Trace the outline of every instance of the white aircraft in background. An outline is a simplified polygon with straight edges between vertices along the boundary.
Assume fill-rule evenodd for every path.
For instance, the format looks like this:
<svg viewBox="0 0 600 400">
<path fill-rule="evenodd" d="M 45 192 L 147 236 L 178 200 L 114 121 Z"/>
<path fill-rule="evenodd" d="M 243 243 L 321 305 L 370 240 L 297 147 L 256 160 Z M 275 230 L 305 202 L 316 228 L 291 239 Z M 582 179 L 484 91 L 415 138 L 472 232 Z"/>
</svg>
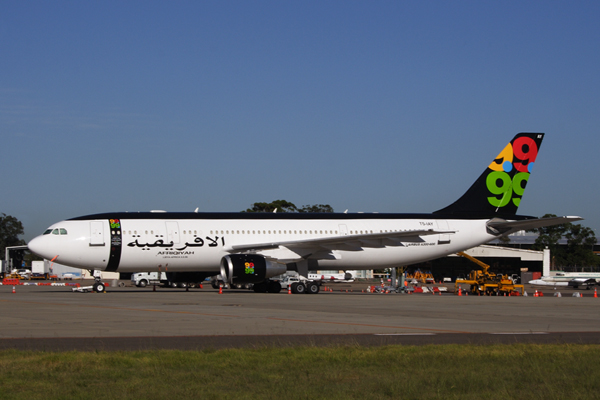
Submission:
<svg viewBox="0 0 600 400">
<path fill-rule="evenodd" d="M 589 289 L 591 288 L 591 286 L 597 285 L 597 280 L 590 278 L 573 278 L 567 281 L 551 280 L 544 280 L 544 276 L 540 279 L 534 280 L 529 281 L 528 283 L 533 286 L 554 287 L 571 287 L 575 289 L 582 287 Z"/>
<path fill-rule="evenodd" d="M 206 277 L 220 274 L 227 283 L 253 283 L 256 292 L 280 292 L 281 286 L 270 278 L 292 270 L 307 278 L 308 271 L 331 270 L 380 269 L 423 262 L 463 251 L 517 231 L 581 220 L 581 217 L 558 217 L 541 219 L 515 215 L 545 134 L 539 133 L 520 133 L 504 148 L 463 196 L 451 205 L 430 214 L 328 213 L 185 213 L 163 212 L 118 212 L 89 215 L 62 221 L 52 225 L 43 234 L 28 242 L 29 249 L 39 256 L 81 269 L 122 272 L 166 272 L 172 282 L 200 282 Z M 318 284 L 298 285 L 296 291 L 318 293 Z M 93 285 L 96 291 L 104 290 L 103 284 L 98 281 Z"/>
<path fill-rule="evenodd" d="M 543 276 L 539 279 L 549 282 L 566 282 L 570 281 L 574 279 L 592 279 L 596 281 L 600 281 L 600 272 L 570 272 L 556 271 L 555 275 L 549 276 Z"/>
<path fill-rule="evenodd" d="M 543 276 L 539 279 L 527 282 L 531 285 L 538 286 L 567 287 L 579 288 L 577 287 L 581 286 L 589 289 L 592 286 L 597 285 L 600 278 L 600 273 L 596 272 L 566 272 L 558 271 L 555 275 L 549 276 Z"/>
</svg>

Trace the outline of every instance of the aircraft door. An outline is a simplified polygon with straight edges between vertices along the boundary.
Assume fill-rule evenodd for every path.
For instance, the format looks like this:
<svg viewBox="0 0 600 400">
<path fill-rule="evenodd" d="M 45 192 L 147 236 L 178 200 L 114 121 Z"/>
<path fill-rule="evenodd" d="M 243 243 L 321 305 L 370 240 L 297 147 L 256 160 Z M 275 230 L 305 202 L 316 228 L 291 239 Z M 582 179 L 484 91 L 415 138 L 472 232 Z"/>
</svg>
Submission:
<svg viewBox="0 0 600 400">
<path fill-rule="evenodd" d="M 343 224 L 340 224 L 339 227 L 339 234 L 343 236 L 348 235 L 348 232 L 347 225 Z"/>
<path fill-rule="evenodd" d="M 448 234 L 439 234 L 438 244 L 450 244 L 451 240 L 450 239 L 450 235 Z M 438 228 L 439 230 L 444 231 L 448 231 L 449 229 L 449 225 L 447 220 L 437 220 Z"/>
<path fill-rule="evenodd" d="M 105 246 L 104 235 L 104 221 L 90 221 L 90 246 Z"/>
<path fill-rule="evenodd" d="M 180 243 L 180 235 L 179 231 L 178 222 L 174 221 L 168 221 L 166 222 L 167 234 L 167 242 L 173 242 L 171 243 L 176 244 Z"/>
</svg>

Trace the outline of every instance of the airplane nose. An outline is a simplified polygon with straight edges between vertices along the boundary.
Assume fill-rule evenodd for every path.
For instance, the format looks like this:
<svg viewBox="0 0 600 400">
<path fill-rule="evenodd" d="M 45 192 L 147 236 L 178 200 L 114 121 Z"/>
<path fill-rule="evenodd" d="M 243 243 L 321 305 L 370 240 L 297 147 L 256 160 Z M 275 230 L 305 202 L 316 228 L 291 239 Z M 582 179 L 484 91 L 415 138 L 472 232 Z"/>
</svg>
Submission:
<svg viewBox="0 0 600 400">
<path fill-rule="evenodd" d="M 30 251 L 37 255 L 46 259 L 50 259 L 56 256 L 52 254 L 52 247 L 46 237 L 42 236 L 37 236 L 28 243 L 28 247 Z"/>
</svg>

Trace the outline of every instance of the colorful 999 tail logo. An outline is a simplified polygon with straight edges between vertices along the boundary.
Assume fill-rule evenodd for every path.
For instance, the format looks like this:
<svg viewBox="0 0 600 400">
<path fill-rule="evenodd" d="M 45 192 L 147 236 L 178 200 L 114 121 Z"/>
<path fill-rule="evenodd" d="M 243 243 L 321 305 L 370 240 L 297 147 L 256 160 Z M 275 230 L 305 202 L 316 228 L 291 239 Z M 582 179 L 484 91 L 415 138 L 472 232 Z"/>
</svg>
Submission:
<svg viewBox="0 0 600 400">
<path fill-rule="evenodd" d="M 486 182 L 487 189 L 492 196 L 488 196 L 488 200 L 491 205 L 497 208 L 505 207 L 511 202 L 518 208 L 526 185 L 535 162 L 543 135 L 539 134 L 523 134 L 523 136 L 519 135 L 512 140 L 489 166 L 491 172 L 487 175 Z"/>
</svg>

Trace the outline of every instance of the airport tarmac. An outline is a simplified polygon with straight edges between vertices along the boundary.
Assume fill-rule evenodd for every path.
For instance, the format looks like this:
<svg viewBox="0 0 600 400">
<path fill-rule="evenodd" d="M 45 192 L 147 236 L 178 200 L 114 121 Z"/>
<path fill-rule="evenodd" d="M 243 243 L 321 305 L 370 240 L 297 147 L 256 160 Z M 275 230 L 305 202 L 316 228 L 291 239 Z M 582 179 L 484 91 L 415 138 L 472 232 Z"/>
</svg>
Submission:
<svg viewBox="0 0 600 400">
<path fill-rule="evenodd" d="M 284 291 L 278 294 L 260 294 L 245 290 L 225 290 L 222 295 L 212 288 L 186 290 L 158 288 L 155 293 L 151 288 L 108 288 L 107 293 L 73 293 L 70 287 L 16 286 L 16 293 L 12 293 L 12 286 L 0 286 L 0 349 L 13 348 L 39 350 L 129 350 L 166 348 L 193 349 L 253 346 L 322 345 L 364 345 L 450 343 L 600 343 L 600 298 L 593 298 L 593 291 L 585 291 L 585 298 L 571 297 L 573 291 L 565 292 L 563 297 L 491 297 L 420 294 L 373 294 L 356 291 L 347 293 L 338 291 L 314 294 L 291 295 Z"/>
</svg>

